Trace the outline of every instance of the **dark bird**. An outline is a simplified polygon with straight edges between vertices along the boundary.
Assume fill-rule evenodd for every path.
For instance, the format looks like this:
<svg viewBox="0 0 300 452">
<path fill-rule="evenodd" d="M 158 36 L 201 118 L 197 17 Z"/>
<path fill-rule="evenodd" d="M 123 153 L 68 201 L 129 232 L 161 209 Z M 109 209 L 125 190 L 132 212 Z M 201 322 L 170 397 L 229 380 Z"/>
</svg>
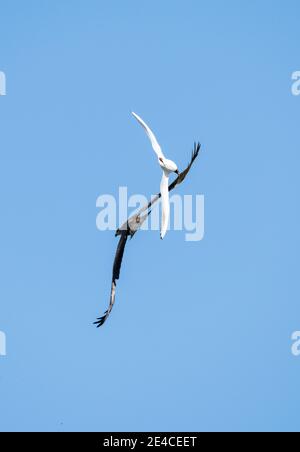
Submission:
<svg viewBox="0 0 300 452">
<path fill-rule="evenodd" d="M 128 219 L 116 232 L 115 236 L 120 236 L 120 237 L 114 260 L 112 276 L 112 281 L 109 307 L 102 317 L 99 318 L 93 323 L 99 327 L 105 323 L 111 312 L 115 302 L 116 286 L 116 281 L 119 280 L 121 267 L 125 249 L 128 237 L 132 238 L 141 227 L 145 220 L 151 213 L 151 207 L 161 198 L 161 193 L 159 193 L 146 205 L 140 209 L 138 213 Z M 193 164 L 199 154 L 201 147 L 200 143 L 194 143 L 194 148 L 190 162 L 184 171 L 180 173 L 176 179 L 168 187 L 169 192 L 173 190 L 175 187 L 183 182 L 190 171 Z"/>
</svg>

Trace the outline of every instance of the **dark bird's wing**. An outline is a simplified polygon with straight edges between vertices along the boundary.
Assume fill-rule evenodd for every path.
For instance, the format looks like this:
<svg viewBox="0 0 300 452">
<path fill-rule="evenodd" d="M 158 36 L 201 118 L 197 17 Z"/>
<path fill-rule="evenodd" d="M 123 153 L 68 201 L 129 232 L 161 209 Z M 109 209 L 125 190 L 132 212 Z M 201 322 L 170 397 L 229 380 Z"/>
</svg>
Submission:
<svg viewBox="0 0 300 452">
<path fill-rule="evenodd" d="M 103 316 L 99 318 L 94 323 L 99 327 L 103 325 L 109 316 L 111 312 L 114 305 L 115 301 L 116 281 L 120 278 L 120 272 L 126 244 L 129 235 L 128 231 L 122 231 L 120 239 L 118 245 L 114 261 L 113 268 L 112 282 L 109 307 Z"/>
<path fill-rule="evenodd" d="M 129 232 L 125 231 L 121 234 L 121 237 L 119 241 L 117 249 L 113 266 L 113 269 L 112 282 L 117 282 L 115 281 L 119 279 L 120 275 L 121 266 L 124 254 L 124 252 L 126 244 L 128 237 L 128 233 Z"/>
<path fill-rule="evenodd" d="M 125 247 L 129 236 L 132 238 L 137 231 L 141 228 L 144 222 L 147 218 L 151 211 L 142 216 L 134 217 L 134 220 L 128 221 L 124 229 L 119 232 L 120 237 L 114 260 L 111 290 L 109 307 L 103 316 L 99 318 L 94 323 L 99 327 L 103 325 L 109 316 L 111 312 L 115 302 L 116 285 L 116 281 L 119 280 L 121 267 L 124 254 Z"/>
<path fill-rule="evenodd" d="M 169 191 L 173 190 L 175 187 L 183 182 L 190 170 L 194 162 L 198 156 L 201 148 L 201 144 L 199 143 L 194 143 L 194 148 L 192 154 L 192 156 L 190 162 L 185 170 L 179 174 L 177 178 L 169 185 Z"/>
</svg>

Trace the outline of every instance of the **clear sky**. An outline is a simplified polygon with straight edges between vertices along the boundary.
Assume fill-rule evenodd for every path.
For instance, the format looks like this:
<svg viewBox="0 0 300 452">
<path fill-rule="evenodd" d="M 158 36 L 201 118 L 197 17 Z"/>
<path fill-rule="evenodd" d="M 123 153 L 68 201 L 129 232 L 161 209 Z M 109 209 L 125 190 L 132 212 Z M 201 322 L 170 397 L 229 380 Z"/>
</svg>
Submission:
<svg viewBox="0 0 300 452">
<path fill-rule="evenodd" d="M 0 329 L 7 335 L 7 357 L 0 357 L 0 430 L 196 431 L 235 430 L 300 430 L 300 359 L 291 354 L 291 334 L 300 329 L 299 286 L 299 131 L 300 97 L 291 96 L 291 74 L 300 69 L 299 44 L 299 0 L 263 0 L 127 1 L 71 0 L 0 0 L 0 70 L 6 73 L 7 95 L 0 98 L 0 171 L 1 239 Z M 199 242 L 185 242 L 183 232 L 170 231 L 162 243 L 157 232 L 140 232 L 127 247 L 114 310 L 104 329 L 97 330 L 91 323 L 107 309 L 112 263 L 117 243 L 113 232 L 99 232 L 96 228 L 96 198 L 102 194 L 118 194 L 118 186 L 127 186 L 129 194 L 151 194 L 157 191 L 161 173 L 146 137 L 130 114 L 133 109 L 152 125 L 167 155 L 183 167 L 189 159 L 194 140 L 200 140 L 204 148 L 188 180 L 176 192 L 182 194 L 205 194 L 205 238 Z"/>
</svg>

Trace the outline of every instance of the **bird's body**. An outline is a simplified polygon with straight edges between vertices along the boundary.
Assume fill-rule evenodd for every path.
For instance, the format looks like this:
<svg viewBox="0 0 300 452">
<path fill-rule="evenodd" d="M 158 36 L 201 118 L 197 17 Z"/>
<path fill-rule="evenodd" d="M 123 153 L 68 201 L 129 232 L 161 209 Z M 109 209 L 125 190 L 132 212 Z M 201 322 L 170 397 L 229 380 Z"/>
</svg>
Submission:
<svg viewBox="0 0 300 452">
<path fill-rule="evenodd" d="M 161 198 L 162 211 L 161 224 L 161 228 L 160 233 L 161 239 L 163 239 L 167 231 L 169 221 L 170 211 L 169 190 L 168 191 L 169 179 L 169 172 L 167 172 L 164 168 L 161 182 L 160 186 Z"/>
<path fill-rule="evenodd" d="M 165 236 L 167 231 L 169 221 L 170 211 L 169 192 L 168 188 L 169 182 L 169 176 L 172 172 L 179 173 L 176 163 L 171 160 L 167 159 L 164 155 L 158 142 L 154 134 L 150 128 L 136 113 L 132 112 L 133 115 L 142 126 L 146 132 L 147 135 L 158 158 L 158 162 L 163 172 L 160 187 L 162 211 L 161 228 L 160 235 L 162 240 Z"/>
</svg>

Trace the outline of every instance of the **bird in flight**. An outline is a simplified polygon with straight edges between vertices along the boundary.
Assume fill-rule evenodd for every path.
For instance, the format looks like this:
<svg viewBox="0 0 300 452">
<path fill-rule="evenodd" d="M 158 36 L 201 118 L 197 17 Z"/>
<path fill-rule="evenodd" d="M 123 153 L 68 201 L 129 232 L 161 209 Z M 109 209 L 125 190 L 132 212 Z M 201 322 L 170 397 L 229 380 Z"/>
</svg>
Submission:
<svg viewBox="0 0 300 452">
<path fill-rule="evenodd" d="M 179 172 L 176 164 L 171 160 L 167 159 L 164 155 L 158 142 L 154 134 L 147 124 L 139 117 L 136 113 L 132 112 L 133 115 L 145 130 L 147 135 L 158 158 L 158 162 L 163 172 L 160 187 L 162 210 L 162 214 L 160 236 L 162 240 L 165 236 L 167 231 L 169 221 L 170 211 L 169 192 L 168 188 L 169 182 L 169 175 L 173 172 L 179 175 Z"/>
<path fill-rule="evenodd" d="M 132 239 L 135 234 L 140 229 L 144 222 L 151 213 L 152 206 L 161 198 L 163 199 L 165 190 L 165 183 L 167 188 L 167 196 L 164 200 L 169 199 L 169 192 L 173 190 L 175 187 L 183 182 L 190 171 L 193 164 L 199 154 L 201 147 L 200 143 L 194 143 L 194 148 L 191 159 L 185 170 L 179 173 L 176 165 L 172 162 L 166 159 L 163 155 L 157 142 L 152 132 L 140 118 L 135 115 L 146 131 L 158 155 L 158 158 L 162 158 L 163 162 L 160 161 L 161 167 L 170 174 L 170 172 L 175 171 L 178 175 L 176 179 L 168 186 L 168 177 L 166 176 L 167 181 L 164 181 L 163 186 L 163 190 L 153 198 L 134 215 L 126 220 L 126 222 L 116 231 L 115 236 L 120 236 L 113 264 L 112 279 L 109 306 L 104 315 L 98 318 L 94 323 L 98 328 L 104 324 L 108 318 L 111 312 L 115 302 L 116 290 L 116 281 L 119 280 L 121 267 L 125 249 L 128 238 Z M 162 227 L 166 224 L 162 221 Z"/>
</svg>

